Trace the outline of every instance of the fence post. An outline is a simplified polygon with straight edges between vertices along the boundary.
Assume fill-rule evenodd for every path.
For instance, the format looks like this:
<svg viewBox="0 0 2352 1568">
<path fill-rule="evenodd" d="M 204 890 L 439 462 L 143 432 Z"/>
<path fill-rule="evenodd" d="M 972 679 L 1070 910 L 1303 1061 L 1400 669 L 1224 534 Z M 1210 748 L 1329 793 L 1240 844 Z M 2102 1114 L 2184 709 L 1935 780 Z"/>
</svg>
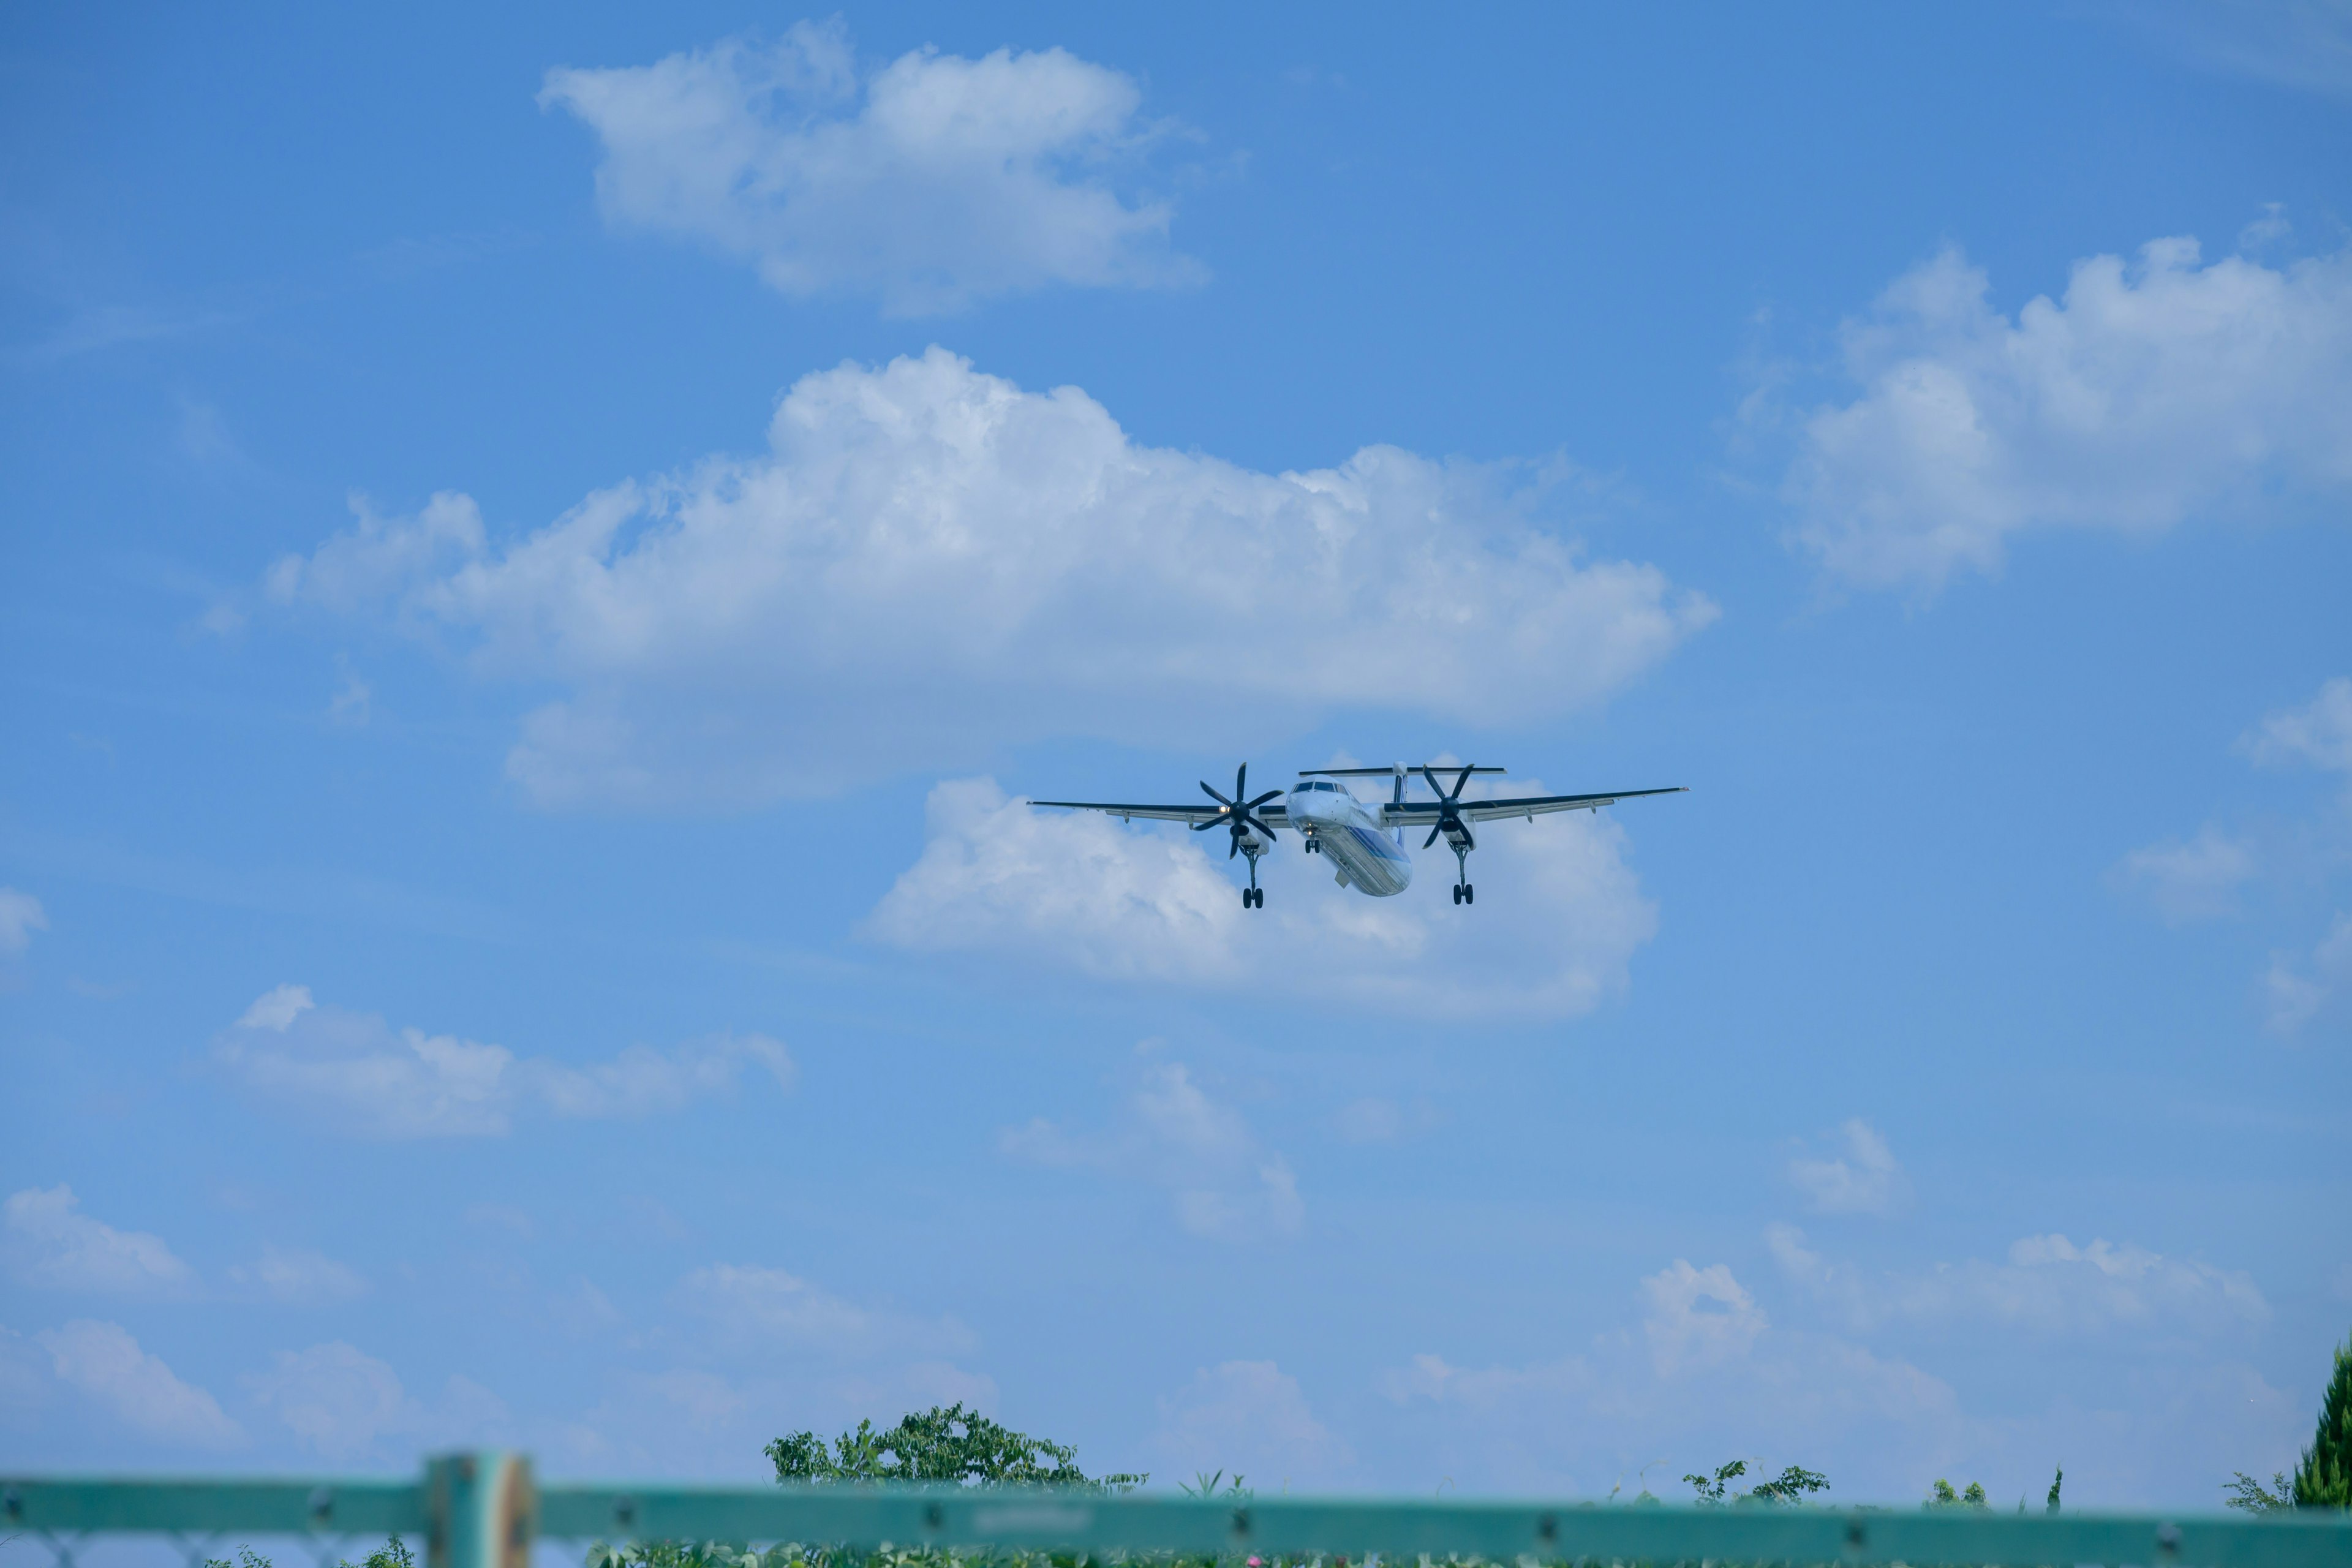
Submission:
<svg viewBox="0 0 2352 1568">
<path fill-rule="evenodd" d="M 433 1457 L 426 1464 L 427 1568 L 530 1568 L 538 1520 L 537 1495 L 529 1457 L 495 1449 Z"/>
</svg>

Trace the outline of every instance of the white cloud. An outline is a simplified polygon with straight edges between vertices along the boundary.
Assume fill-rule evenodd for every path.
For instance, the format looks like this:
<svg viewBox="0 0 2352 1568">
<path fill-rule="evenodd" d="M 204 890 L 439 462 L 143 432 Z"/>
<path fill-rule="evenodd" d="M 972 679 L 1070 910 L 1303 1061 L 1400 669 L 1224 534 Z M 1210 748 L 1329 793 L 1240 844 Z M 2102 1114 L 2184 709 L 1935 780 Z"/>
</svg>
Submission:
<svg viewBox="0 0 2352 1568">
<path fill-rule="evenodd" d="M 605 152 L 595 186 L 607 222 L 688 237 L 754 264 L 765 283 L 795 299 L 833 292 L 878 295 L 887 311 L 902 316 L 958 310 L 983 298 L 1051 286 L 1150 287 L 1197 282 L 1202 269 L 1168 248 L 1170 203 L 1123 200 L 1111 176 L 1130 172 L 1155 129 L 1137 121 L 1141 94 L 1129 77 L 1055 48 L 965 58 L 927 48 L 908 53 L 861 80 L 845 31 L 837 24 L 796 26 L 773 46 L 737 38 L 635 68 L 550 70 L 540 103 L 568 109 L 597 132 Z"/>
<path fill-rule="evenodd" d="M 487 547 L 471 500 L 445 494 L 410 521 L 362 512 L 358 527 L 271 569 L 267 585 L 280 603 L 382 612 L 420 634 L 454 638 L 485 676 L 570 689 L 526 718 L 508 773 L 539 805 L 745 803 L 823 795 L 896 768 L 967 766 L 1023 741 L 1060 734 L 1226 751 L 1342 710 L 1404 710 L 1480 727 L 1532 721 L 1598 703 L 1661 660 L 1717 612 L 1648 565 L 1582 560 L 1578 547 L 1531 520 L 1575 479 L 1546 471 L 1522 485 L 1498 469 L 1438 463 L 1391 447 L 1366 447 L 1337 468 L 1272 474 L 1135 442 L 1078 388 L 1029 394 L 937 348 L 874 370 L 851 364 L 801 379 L 776 411 L 767 457 L 710 458 L 679 474 L 597 491 L 556 522 L 499 551 Z"/>
<path fill-rule="evenodd" d="M 350 1267 L 314 1250 L 265 1245 L 257 1262 L 230 1268 L 229 1279 L 240 1289 L 289 1305 L 312 1305 L 355 1299 L 368 1292 L 369 1282 Z"/>
<path fill-rule="evenodd" d="M 853 1302 L 780 1268 L 721 1263 L 693 1270 L 681 1280 L 677 1291 L 685 1307 L 716 1329 L 723 1343 L 739 1351 L 760 1350 L 786 1354 L 821 1353 L 837 1357 L 866 1357 L 892 1352 L 934 1353 L 967 1351 L 976 1342 L 970 1330 L 951 1318 L 928 1319 L 889 1308 Z"/>
<path fill-rule="evenodd" d="M 1270 1361 L 1235 1361 L 1199 1371 L 1173 1397 L 1160 1401 L 1159 1429 L 1150 1443 L 1157 1462 L 1166 1473 L 1185 1475 L 1220 1469 L 1229 1478 L 1247 1476 L 1263 1490 L 1328 1486 L 1345 1475 L 1354 1459 L 1349 1448 L 1312 1411 L 1297 1379 Z"/>
<path fill-rule="evenodd" d="M 49 1352 L 58 1378 L 103 1406 L 124 1424 L 145 1435 L 190 1447 L 215 1449 L 238 1444 L 244 1434 L 208 1392 L 181 1381 L 161 1359 L 148 1352 L 120 1324 L 78 1319 L 34 1337 Z"/>
<path fill-rule="evenodd" d="M 10 1194 L 5 1205 L 5 1249 L 13 1276 L 26 1283 L 51 1289 L 102 1294 L 133 1295 L 179 1292 L 194 1287 L 195 1273 L 155 1234 L 118 1230 L 82 1212 L 71 1187 L 61 1184 L 52 1189 L 26 1188 Z"/>
<path fill-rule="evenodd" d="M 1938 585 L 1958 570 L 1998 571 L 2009 536 L 2032 528 L 2071 526 L 2149 535 L 2200 514 L 2240 510 L 2266 486 L 2327 489 L 2352 480 L 2352 250 L 2272 268 L 2236 256 L 2202 267 L 2193 239 L 2152 240 L 2133 262 L 2105 255 L 2076 262 L 2063 299 L 2035 298 L 2011 321 L 1989 304 L 1987 275 L 1950 249 L 1897 280 L 1844 335 L 1846 370 L 1864 390 L 1855 402 L 1811 413 L 1785 490 L 1802 513 L 1796 534 L 1834 574 L 1862 586 Z"/>
<path fill-rule="evenodd" d="M 1657 1373 L 1664 1377 L 1696 1367 L 1712 1366 L 1745 1355 L 1768 1325 L 1765 1314 L 1724 1263 L 1699 1269 L 1678 1258 L 1668 1268 L 1641 1280 L 1641 1291 L 1646 1309 L 1642 1325 Z"/>
<path fill-rule="evenodd" d="M 271 1370 L 246 1380 L 257 1402 L 275 1412 L 306 1446 L 332 1458 L 347 1458 L 369 1453 L 382 1436 L 413 1430 L 422 1421 L 421 1410 L 407 1394 L 391 1365 L 340 1341 L 277 1353 Z"/>
<path fill-rule="evenodd" d="M 239 1019 L 236 1027 L 271 1030 L 283 1033 L 303 1014 L 316 1006 L 308 986 L 289 984 L 277 986 L 256 1000 Z"/>
<path fill-rule="evenodd" d="M 1247 1243 L 1296 1235 L 1304 1225 L 1305 1209 L 1291 1166 L 1280 1153 L 1266 1148 L 1241 1113 L 1202 1089 L 1184 1063 L 1150 1064 L 1126 1103 L 1123 1125 L 1101 1135 L 1073 1135 L 1042 1118 L 1000 1134 L 1000 1146 L 1010 1157 L 1045 1166 L 1082 1167 L 1147 1180 L 1168 1192 L 1179 1226 L 1192 1235 L 1219 1242 Z"/>
<path fill-rule="evenodd" d="M 2237 889 L 2256 875 L 2257 862 L 2251 845 L 2223 835 L 2209 824 L 2189 842 L 2169 841 L 2132 850 L 2124 857 L 2117 868 L 2117 879 L 2149 901 L 2168 923 L 2178 924 L 2234 913 Z"/>
<path fill-rule="evenodd" d="M 2352 774 L 2352 679 L 2338 677 L 2326 681 L 2310 704 L 2267 716 L 2249 742 L 2256 761 L 2273 763 L 2303 762 L 2326 770 Z"/>
<path fill-rule="evenodd" d="M 1787 1167 L 1788 1178 L 1807 1196 L 1815 1211 L 1828 1213 L 1892 1214 L 1904 1205 L 1910 1196 L 1910 1185 L 1884 1137 L 1859 1117 L 1843 1122 L 1841 1132 L 1844 1146 L 1843 1153 L 1830 1158 L 1795 1157 Z"/>
<path fill-rule="evenodd" d="M 1444 1463 L 1473 1467 L 1488 1484 L 1525 1491 L 1595 1494 L 1668 1483 L 1644 1467 L 1663 1456 L 1759 1455 L 1759 1443 L 1787 1459 L 1820 1466 L 1825 1454 L 1861 1443 L 1880 1458 L 1875 1468 L 1902 1469 L 1882 1457 L 1897 1451 L 1917 1461 L 1946 1446 L 1958 1413 L 1953 1389 L 1905 1361 L 1881 1357 L 1848 1341 L 1773 1326 L 1725 1264 L 1701 1269 L 1679 1260 L 1641 1281 L 1639 1333 L 1613 1330 L 1596 1335 L 1586 1352 L 1520 1363 L 1464 1366 L 1427 1352 L 1384 1373 L 1378 1384 Z M 1840 1474 L 1842 1491 L 1857 1478 Z"/>
<path fill-rule="evenodd" d="M 1586 1012 L 1625 985 L 1632 953 L 1656 931 L 1657 914 L 1623 858 L 1627 838 L 1613 819 L 1580 814 L 1486 826 L 1474 866 L 1478 904 L 1465 910 L 1423 888 L 1381 901 L 1336 886 L 1323 859 L 1301 856 L 1292 837 L 1262 864 L 1267 907 L 1244 912 L 1229 869 L 1198 834 L 1009 802 L 992 780 L 941 783 L 929 796 L 925 851 L 879 903 L 866 928 L 875 938 L 915 951 L 978 952 L 1116 980 L 1313 997 L 1363 1007 L 1448 1016 L 1495 1013 L 1564 1016 Z M 1535 780 L 1514 785 L 1540 794 Z"/>
<path fill-rule="evenodd" d="M 0 887 L 0 958 L 22 953 L 29 944 L 33 932 L 48 929 L 48 921 L 43 904 L 37 897 L 12 888 Z"/>
<path fill-rule="evenodd" d="M 2294 1036 L 2315 1021 L 2340 1019 L 2347 1001 L 2352 999 L 2352 916 L 2338 912 L 2328 933 L 2315 945 L 2307 963 L 2299 963 L 2285 954 L 2275 955 L 2263 983 L 2268 1027 L 2283 1036 Z"/>
<path fill-rule="evenodd" d="M 2005 1263 L 1974 1259 L 1918 1273 L 1868 1276 L 1849 1266 L 1830 1263 L 1804 1247 L 1801 1232 L 1779 1225 L 1766 1237 L 1783 1273 L 1863 1331 L 1890 1322 L 1938 1323 L 1970 1321 L 2011 1325 L 2046 1335 L 2101 1336 L 2133 1329 L 2219 1333 L 2263 1324 L 2271 1315 L 2266 1300 L 2248 1275 L 2102 1239 L 2080 1247 L 2060 1234 L 2024 1237 L 2011 1245 Z"/>
<path fill-rule="evenodd" d="M 520 1112 L 595 1119 L 636 1117 L 680 1110 L 697 1100 L 730 1094 L 747 1070 L 789 1090 L 796 1070 L 786 1047 L 762 1035 L 720 1035 L 664 1051 L 634 1045 L 609 1060 L 575 1066 L 547 1057 L 520 1058 L 504 1047 L 409 1029 L 394 1032 L 380 1018 L 313 1005 L 306 987 L 282 985 L 257 1001 L 215 1048 L 217 1059 L 243 1081 L 267 1095 L 367 1135 L 394 1138 L 501 1134 Z"/>
<path fill-rule="evenodd" d="M 304 1446 L 331 1459 L 348 1460 L 423 1443 L 477 1446 L 511 1436 L 511 1424 L 507 1405 L 488 1389 L 463 1375 L 449 1376 L 438 1399 L 429 1405 L 411 1395 L 390 1364 L 342 1341 L 277 1352 L 269 1369 L 241 1380 L 257 1403 L 275 1413 Z"/>
</svg>

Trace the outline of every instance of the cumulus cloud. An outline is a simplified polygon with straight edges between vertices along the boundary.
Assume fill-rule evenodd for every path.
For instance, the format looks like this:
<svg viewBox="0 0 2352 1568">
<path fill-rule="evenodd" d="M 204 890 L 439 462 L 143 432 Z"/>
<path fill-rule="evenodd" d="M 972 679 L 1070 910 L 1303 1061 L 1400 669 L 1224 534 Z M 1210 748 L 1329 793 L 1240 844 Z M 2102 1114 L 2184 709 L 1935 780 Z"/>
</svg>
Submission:
<svg viewBox="0 0 2352 1568">
<path fill-rule="evenodd" d="M 2231 914 L 2237 910 L 2237 889 L 2254 877 L 2259 868 L 2252 845 L 2222 834 L 2209 824 L 2192 840 L 2166 842 L 2129 851 L 2116 868 L 2116 881 L 2147 900 L 2168 923 L 2179 924 Z"/>
<path fill-rule="evenodd" d="M 57 1377 L 110 1412 L 123 1424 L 146 1436 L 194 1447 L 218 1450 L 242 1441 L 244 1434 L 208 1392 L 180 1380 L 161 1359 L 143 1350 L 133 1337 L 117 1323 L 77 1319 L 33 1337 L 49 1353 Z"/>
<path fill-rule="evenodd" d="M 2293 1037 L 2317 1021 L 2340 1021 L 2352 996 L 2352 916 L 2338 912 L 2328 933 L 2320 940 L 2306 960 L 2287 954 L 2275 955 L 2263 983 L 2268 1027 L 2279 1035 Z"/>
<path fill-rule="evenodd" d="M 1860 586 L 1938 585 L 1958 571 L 1997 572 L 2011 536 L 2033 528 L 2080 527 L 2148 536 L 2197 515 L 2240 510 L 2268 487 L 2338 491 L 2352 477 L 2352 250 L 2271 268 L 2238 256 L 2203 266 L 2194 239 L 2149 242 L 2133 261 L 2105 255 L 2076 262 L 2062 299 L 2034 298 L 2011 321 L 1989 303 L 1987 275 L 1951 248 L 1893 283 L 1866 317 L 1844 327 L 1844 363 L 1861 395 L 1810 414 L 1784 491 L 1801 514 L 1796 535 L 1834 575 Z"/>
<path fill-rule="evenodd" d="M 1678 1258 L 1666 1268 L 1641 1281 L 1641 1293 L 1646 1308 L 1642 1326 L 1657 1372 L 1662 1375 L 1719 1363 L 1746 1354 L 1768 1324 L 1765 1314 L 1724 1263 L 1699 1269 Z"/>
<path fill-rule="evenodd" d="M 1261 1485 L 1328 1486 L 1345 1475 L 1354 1459 L 1350 1449 L 1313 1412 L 1297 1378 L 1282 1372 L 1274 1361 L 1234 1361 L 1200 1370 L 1174 1396 L 1160 1401 L 1160 1426 L 1150 1444 L 1158 1462 L 1169 1473 L 1186 1474 L 1222 1469 L 1229 1476 L 1255 1476 Z"/>
<path fill-rule="evenodd" d="M 392 1138 L 504 1134 L 517 1115 L 532 1112 L 569 1118 L 608 1119 L 675 1112 L 701 1099 L 730 1094 L 747 1072 L 789 1090 L 795 1079 L 795 1066 L 782 1044 L 761 1035 L 719 1035 L 666 1051 L 634 1045 L 608 1060 L 576 1066 L 547 1057 L 520 1058 L 504 1047 L 406 1028 L 394 1032 L 382 1018 L 314 1005 L 306 987 L 283 984 L 257 1000 L 216 1045 L 216 1060 L 261 1094 L 364 1135 Z"/>
<path fill-rule="evenodd" d="M 835 1357 L 866 1357 L 891 1352 L 929 1354 L 961 1352 L 976 1344 L 971 1331 L 952 1318 L 928 1319 L 884 1306 L 854 1302 L 780 1268 L 721 1263 L 693 1270 L 681 1280 L 677 1294 L 687 1310 L 711 1326 L 727 1347 L 790 1355 L 818 1353 Z"/>
<path fill-rule="evenodd" d="M 2268 1304 L 2247 1274 L 2101 1239 L 2079 1247 L 2060 1233 L 2022 1238 L 2012 1244 L 2004 1262 L 1973 1259 L 1917 1273 L 1873 1275 L 1827 1260 L 1805 1246 L 1801 1231 L 1776 1225 L 1766 1237 L 1783 1275 L 1863 1331 L 1891 1322 L 1941 1324 L 1972 1321 L 2011 1325 L 2045 1335 L 2095 1335 L 2137 1329 L 2219 1333 L 2267 1322 Z"/>
<path fill-rule="evenodd" d="M 1179 1225 L 1189 1234 L 1223 1243 L 1253 1242 L 1294 1235 L 1304 1226 L 1305 1209 L 1291 1166 L 1280 1153 L 1267 1149 L 1240 1112 L 1206 1093 L 1184 1064 L 1170 1062 L 1150 1065 L 1126 1103 L 1123 1124 L 1103 1134 L 1073 1134 L 1042 1118 L 1002 1132 L 999 1145 L 1010 1157 L 1041 1166 L 1086 1168 L 1148 1180 L 1169 1193 Z"/>
<path fill-rule="evenodd" d="M 874 370 L 853 364 L 803 377 L 782 401 L 765 457 L 710 458 L 681 473 L 598 491 L 552 524 L 499 549 L 488 544 L 472 500 L 445 494 L 411 520 L 362 513 L 355 528 L 270 569 L 266 586 L 279 603 L 376 615 L 463 648 L 482 675 L 569 689 L 526 718 L 507 772 L 540 805 L 750 804 L 824 794 L 897 768 L 966 765 L 1025 740 L 1063 734 L 1223 750 L 1343 710 L 1404 710 L 1480 727 L 1530 721 L 1598 703 L 1658 662 L 1717 613 L 1649 565 L 1584 560 L 1576 545 L 1533 521 L 1574 478 L 1511 475 L 1371 447 L 1335 468 L 1271 474 L 1131 441 L 1102 406 L 1074 387 L 1030 394 L 936 348 Z"/>
<path fill-rule="evenodd" d="M 12 888 L 0 887 L 0 957 L 12 957 L 21 953 L 28 947 L 33 932 L 47 930 L 48 921 L 42 901 L 32 895 Z"/>
<path fill-rule="evenodd" d="M 1149 288 L 1197 282 L 1202 268 L 1169 249 L 1170 202 L 1128 198 L 1118 188 L 1159 129 L 1138 121 L 1142 94 L 1127 75 L 1055 48 L 1025 53 L 1002 48 L 977 60 L 920 48 L 864 76 L 838 22 L 798 25 L 773 45 L 737 38 L 635 68 L 550 70 L 539 101 L 568 110 L 596 132 L 604 151 L 595 192 L 608 223 L 684 237 L 753 264 L 765 283 L 795 299 L 836 292 L 878 295 L 887 312 L 906 316 L 959 310 L 981 299 L 1055 285 Z"/>
<path fill-rule="evenodd" d="M 1889 1215 L 1904 1205 L 1910 1196 L 1910 1185 L 1884 1137 L 1860 1118 L 1847 1120 L 1840 1129 L 1843 1152 L 1829 1157 L 1797 1156 L 1786 1167 L 1789 1177 L 1818 1212 Z"/>
<path fill-rule="evenodd" d="M 913 951 L 976 952 L 1113 980 L 1308 996 L 1368 1007 L 1453 1016 L 1467 1014 L 1581 1015 L 1625 986 L 1632 953 L 1656 931 L 1657 914 L 1624 858 L 1627 840 L 1616 820 L 1572 813 L 1482 828 L 1475 909 L 1463 910 L 1418 889 L 1379 901 L 1337 887 L 1324 860 L 1300 855 L 1293 836 L 1262 864 L 1267 907 L 1244 911 L 1229 868 L 1198 836 L 1178 827 L 1124 824 L 1097 814 L 1040 810 L 1006 798 L 992 780 L 960 780 L 935 786 L 927 804 L 927 845 L 918 862 L 898 879 L 866 923 L 872 937 Z M 1542 794 L 1540 782 L 1522 779 L 1513 787 Z"/>
<path fill-rule="evenodd" d="M 274 1411 L 301 1441 L 317 1452 L 340 1459 L 370 1452 L 381 1436 L 415 1427 L 420 1413 L 389 1364 L 341 1341 L 277 1353 L 271 1369 L 247 1380 L 257 1402 Z"/>
<path fill-rule="evenodd" d="M 483 1386 L 462 1376 L 450 1376 L 439 1399 L 430 1405 L 411 1396 L 391 1365 L 343 1341 L 277 1352 L 269 1368 L 242 1380 L 257 1404 L 274 1412 L 303 1445 L 327 1458 L 341 1460 L 378 1454 L 388 1439 L 480 1443 L 496 1438 L 509 1428 L 509 1414 L 503 1402 Z"/>
<path fill-rule="evenodd" d="M 98 1294 L 132 1295 L 174 1293 L 194 1288 L 196 1274 L 161 1237 L 150 1233 L 118 1230 L 83 1212 L 72 1188 L 63 1184 L 50 1189 L 26 1188 L 12 1194 L 4 1204 L 5 1252 L 12 1275 L 25 1283 L 45 1288 Z"/>
</svg>

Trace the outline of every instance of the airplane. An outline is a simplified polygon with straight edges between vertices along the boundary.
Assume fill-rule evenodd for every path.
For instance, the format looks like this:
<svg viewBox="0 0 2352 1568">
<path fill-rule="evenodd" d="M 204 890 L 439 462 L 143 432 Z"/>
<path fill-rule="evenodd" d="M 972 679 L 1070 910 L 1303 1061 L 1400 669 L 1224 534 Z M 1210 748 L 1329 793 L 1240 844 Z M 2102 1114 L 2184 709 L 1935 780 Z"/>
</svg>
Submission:
<svg viewBox="0 0 2352 1568">
<path fill-rule="evenodd" d="M 1201 782 L 1214 806 L 1028 800 L 1029 806 L 1095 811 L 1129 820 L 1139 818 L 1185 822 L 1197 833 L 1223 826 L 1230 832 L 1229 861 L 1236 853 L 1248 858 L 1249 886 L 1243 890 L 1244 908 L 1264 908 L 1264 891 L 1257 883 L 1257 860 L 1275 847 L 1276 829 L 1287 828 L 1301 835 L 1304 853 L 1325 855 L 1334 865 L 1339 885 L 1376 898 L 1402 893 L 1411 883 L 1412 866 L 1404 847 L 1404 828 L 1430 826 L 1424 850 L 1443 836 L 1458 860 L 1454 904 L 1475 903 L 1475 890 L 1467 877 L 1466 856 L 1476 847 L 1472 822 L 1580 809 L 1591 811 L 1627 799 L 1687 791 L 1687 786 L 1597 794 L 1462 800 L 1463 791 L 1474 774 L 1504 774 L 1506 768 L 1471 764 L 1423 764 L 1414 769 L 1398 762 L 1388 766 L 1303 770 L 1283 805 L 1268 805 L 1286 793 L 1277 788 L 1250 799 L 1246 792 L 1246 763 L 1238 769 L 1232 797 Z M 1364 802 L 1333 779 L 1389 776 L 1394 783 L 1390 803 Z M 1406 802 L 1406 780 L 1415 773 L 1424 779 L 1437 798 L 1433 802 Z M 1455 775 L 1450 794 L 1438 779 L 1438 768 Z"/>
</svg>

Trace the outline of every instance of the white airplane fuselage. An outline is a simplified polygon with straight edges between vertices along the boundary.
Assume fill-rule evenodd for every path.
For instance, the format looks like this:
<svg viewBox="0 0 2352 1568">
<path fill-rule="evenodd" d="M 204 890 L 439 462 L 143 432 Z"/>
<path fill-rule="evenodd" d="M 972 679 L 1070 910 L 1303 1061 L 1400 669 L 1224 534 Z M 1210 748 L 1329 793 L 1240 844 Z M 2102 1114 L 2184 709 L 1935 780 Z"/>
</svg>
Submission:
<svg viewBox="0 0 2352 1568">
<path fill-rule="evenodd" d="M 1363 802 L 1327 779 L 1304 780 L 1288 794 L 1285 803 L 1288 826 L 1300 832 L 1318 852 L 1330 859 L 1339 883 L 1376 898 L 1392 896 L 1406 890 L 1412 880 L 1412 864 L 1402 844 L 1382 827 L 1380 807 Z"/>
</svg>

